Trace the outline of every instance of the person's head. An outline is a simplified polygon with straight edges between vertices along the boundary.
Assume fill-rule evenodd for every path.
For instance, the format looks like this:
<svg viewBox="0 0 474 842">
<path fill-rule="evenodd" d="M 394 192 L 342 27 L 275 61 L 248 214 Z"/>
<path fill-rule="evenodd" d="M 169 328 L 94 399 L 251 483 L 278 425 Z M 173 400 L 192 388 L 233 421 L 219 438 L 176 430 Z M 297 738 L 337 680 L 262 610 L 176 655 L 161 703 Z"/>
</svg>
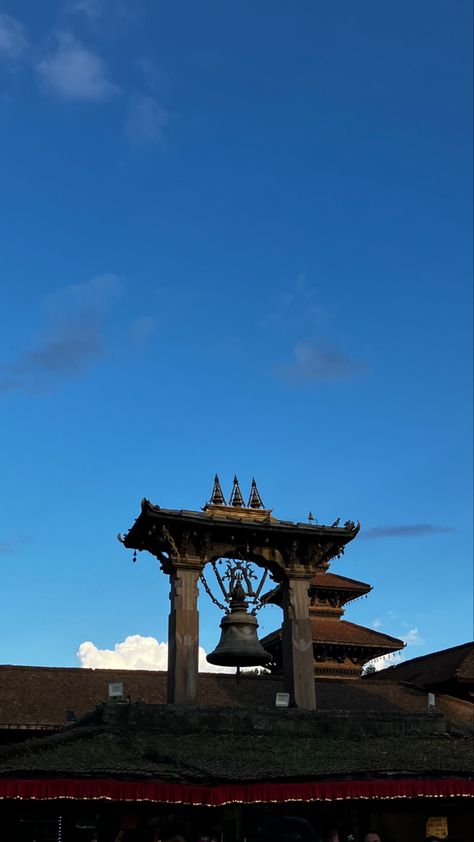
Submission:
<svg viewBox="0 0 474 842">
<path fill-rule="evenodd" d="M 373 831 L 368 831 L 370 832 L 367 832 L 364 838 L 364 842 L 381 842 L 381 838 L 379 834 L 377 832 Z"/>
<path fill-rule="evenodd" d="M 276 817 L 267 821 L 262 829 L 261 842 L 317 842 L 317 838 L 315 833 L 311 826 L 306 820 L 296 817 L 285 816 L 287 817 Z"/>
</svg>

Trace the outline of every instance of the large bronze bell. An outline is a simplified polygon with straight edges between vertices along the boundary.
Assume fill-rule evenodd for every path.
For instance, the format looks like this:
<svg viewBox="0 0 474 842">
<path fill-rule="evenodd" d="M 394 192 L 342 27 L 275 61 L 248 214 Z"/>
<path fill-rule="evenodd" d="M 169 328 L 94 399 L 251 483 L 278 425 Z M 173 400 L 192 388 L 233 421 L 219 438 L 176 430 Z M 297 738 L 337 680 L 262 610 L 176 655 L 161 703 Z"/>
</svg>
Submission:
<svg viewBox="0 0 474 842">
<path fill-rule="evenodd" d="M 265 666 L 272 662 L 273 658 L 263 647 L 258 639 L 257 634 L 258 623 L 255 616 L 248 613 L 246 600 L 239 585 L 233 590 L 230 605 L 230 613 L 225 615 L 220 624 L 221 630 L 221 638 L 215 650 L 206 657 L 207 661 L 213 665 L 242 667 L 249 666 Z"/>
</svg>

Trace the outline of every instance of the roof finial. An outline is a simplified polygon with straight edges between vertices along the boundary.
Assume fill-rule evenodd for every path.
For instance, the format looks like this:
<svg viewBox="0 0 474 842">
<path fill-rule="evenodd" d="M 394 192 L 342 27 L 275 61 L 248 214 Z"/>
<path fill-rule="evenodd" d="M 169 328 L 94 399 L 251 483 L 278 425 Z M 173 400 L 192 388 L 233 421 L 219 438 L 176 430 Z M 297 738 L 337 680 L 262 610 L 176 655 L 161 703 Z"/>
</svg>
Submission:
<svg viewBox="0 0 474 842">
<path fill-rule="evenodd" d="M 256 485 L 254 477 L 252 480 L 250 494 L 249 499 L 247 504 L 247 508 L 258 509 L 264 509 L 264 505 Z"/>
<path fill-rule="evenodd" d="M 311 526 L 314 520 L 314 516 L 311 511 L 310 511 L 308 515 L 308 521 Z"/>
<path fill-rule="evenodd" d="M 231 496 L 229 501 L 229 505 L 234 507 L 243 508 L 244 506 L 244 502 L 238 480 L 236 475 L 234 475 L 233 486 Z"/>
<path fill-rule="evenodd" d="M 226 503 L 217 473 L 216 473 L 214 478 L 214 482 L 210 500 L 210 504 L 215 505 L 226 505 Z"/>
</svg>

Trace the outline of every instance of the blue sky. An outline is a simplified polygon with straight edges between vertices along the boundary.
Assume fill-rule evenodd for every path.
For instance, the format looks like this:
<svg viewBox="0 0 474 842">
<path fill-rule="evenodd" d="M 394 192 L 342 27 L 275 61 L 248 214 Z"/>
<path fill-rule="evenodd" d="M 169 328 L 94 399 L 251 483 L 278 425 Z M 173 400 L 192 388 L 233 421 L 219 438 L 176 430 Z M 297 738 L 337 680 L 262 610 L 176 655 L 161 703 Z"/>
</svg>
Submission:
<svg viewBox="0 0 474 842">
<path fill-rule="evenodd" d="M 0 342 L 1 459 L 0 468 L 0 554 L 3 598 L 0 619 L 0 663 L 75 665 L 82 642 L 108 651 L 131 635 L 167 641 L 168 584 L 151 557 L 141 556 L 137 565 L 114 537 L 133 523 L 143 496 L 165 507 L 200 509 L 209 495 L 216 470 L 227 494 L 235 471 L 245 491 L 255 475 L 265 503 L 282 519 L 304 520 L 310 508 L 321 523 L 350 518 L 362 522 L 362 532 L 332 570 L 375 585 L 370 596 L 347 609 L 346 618 L 409 639 L 406 658 L 463 642 L 472 636 L 471 485 L 472 11 L 468 0 L 297 2 L 122 2 L 118 0 L 0 0 L 0 232 L 2 295 Z M 203 594 L 200 601 L 202 642 L 207 651 L 216 644 L 218 618 Z M 275 607 L 259 613 L 264 634 L 279 625 L 281 614 Z"/>
</svg>

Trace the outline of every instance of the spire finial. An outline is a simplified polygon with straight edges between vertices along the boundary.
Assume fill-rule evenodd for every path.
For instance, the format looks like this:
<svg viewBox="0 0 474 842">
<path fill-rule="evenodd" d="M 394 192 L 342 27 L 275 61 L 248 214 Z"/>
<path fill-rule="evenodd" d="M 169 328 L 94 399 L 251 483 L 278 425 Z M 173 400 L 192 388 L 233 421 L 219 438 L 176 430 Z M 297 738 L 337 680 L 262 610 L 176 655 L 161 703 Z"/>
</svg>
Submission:
<svg viewBox="0 0 474 842">
<path fill-rule="evenodd" d="M 238 476 L 234 475 L 233 486 L 231 496 L 229 501 L 229 505 L 234 507 L 243 508 L 244 506 L 244 502 L 240 487 L 238 481 L 237 477 Z"/>
<path fill-rule="evenodd" d="M 264 505 L 261 497 L 257 487 L 254 477 L 252 480 L 250 494 L 249 499 L 247 505 L 248 508 L 257 509 L 264 509 Z"/>
<path fill-rule="evenodd" d="M 217 473 L 216 473 L 214 478 L 214 482 L 210 500 L 210 504 L 215 505 L 227 505 L 225 500 Z"/>
</svg>

